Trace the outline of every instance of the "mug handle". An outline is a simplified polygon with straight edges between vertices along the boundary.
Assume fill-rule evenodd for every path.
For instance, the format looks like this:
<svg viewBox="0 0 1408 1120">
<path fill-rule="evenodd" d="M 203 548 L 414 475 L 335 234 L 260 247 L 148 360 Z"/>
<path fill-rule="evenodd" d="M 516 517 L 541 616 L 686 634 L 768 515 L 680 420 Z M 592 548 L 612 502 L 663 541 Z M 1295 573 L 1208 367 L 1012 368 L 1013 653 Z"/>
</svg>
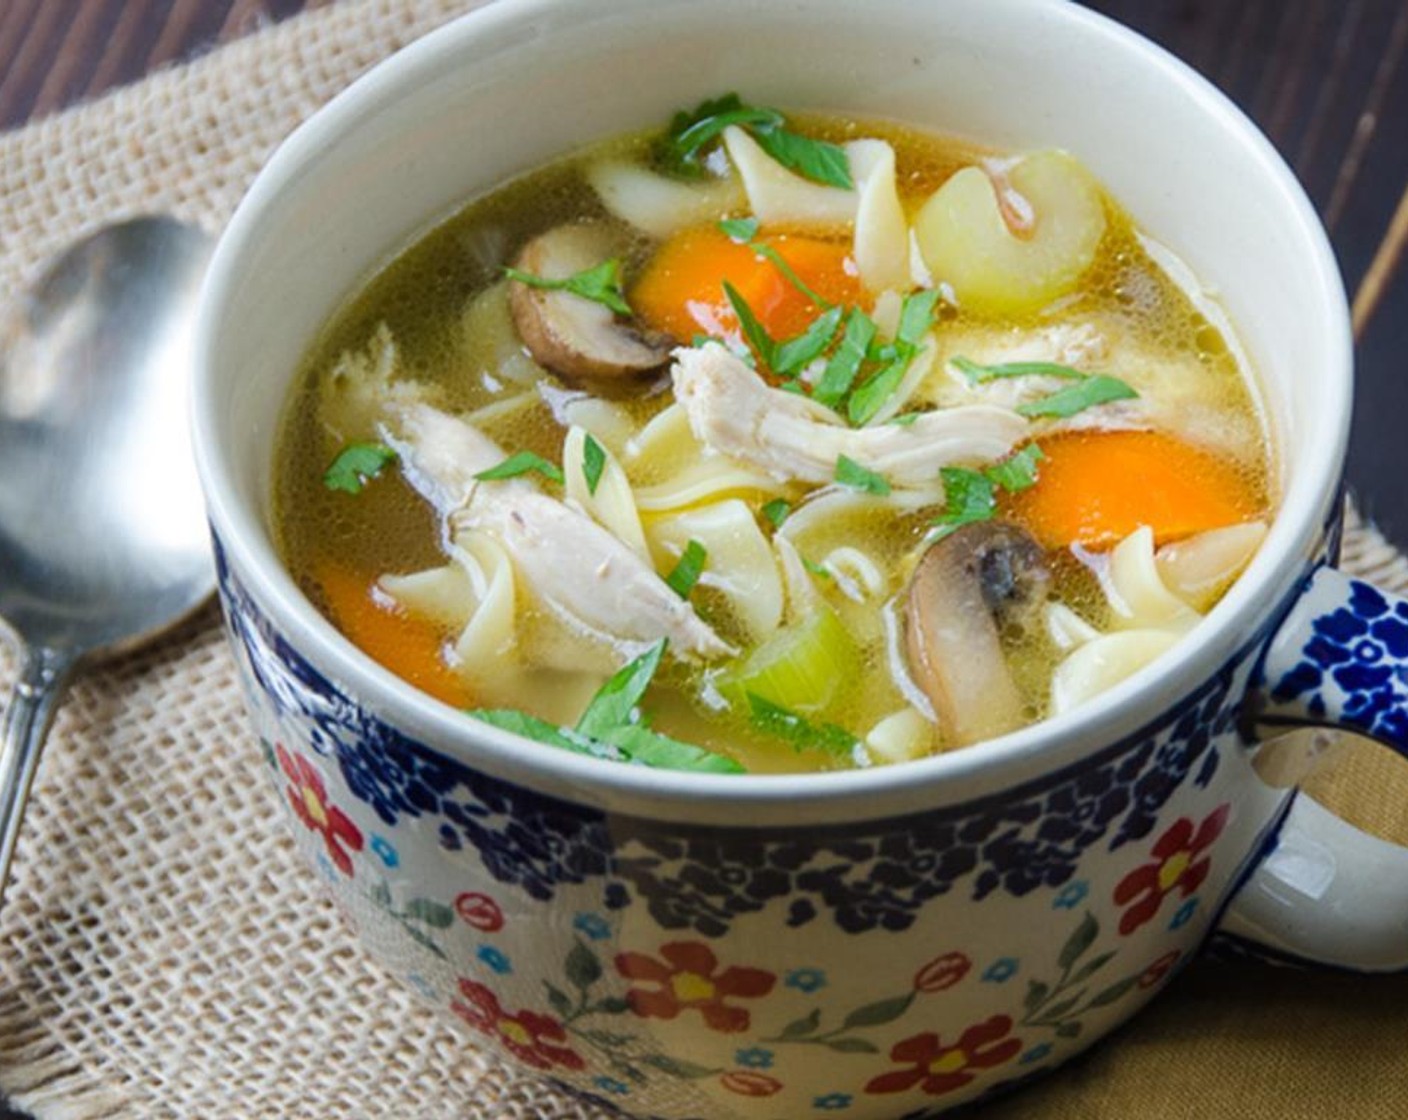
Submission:
<svg viewBox="0 0 1408 1120">
<path fill-rule="evenodd" d="M 1327 965 L 1372 972 L 1408 969 L 1408 848 L 1375 838 L 1350 825 L 1304 794 L 1297 794 L 1267 855 L 1257 864 L 1225 910 L 1217 935 L 1221 942 L 1282 963 Z M 1254 734 L 1309 726 L 1329 727 L 1368 736 L 1408 756 L 1408 601 L 1329 567 L 1321 567 L 1309 578 L 1304 591 L 1268 645 L 1244 709 Z"/>
</svg>

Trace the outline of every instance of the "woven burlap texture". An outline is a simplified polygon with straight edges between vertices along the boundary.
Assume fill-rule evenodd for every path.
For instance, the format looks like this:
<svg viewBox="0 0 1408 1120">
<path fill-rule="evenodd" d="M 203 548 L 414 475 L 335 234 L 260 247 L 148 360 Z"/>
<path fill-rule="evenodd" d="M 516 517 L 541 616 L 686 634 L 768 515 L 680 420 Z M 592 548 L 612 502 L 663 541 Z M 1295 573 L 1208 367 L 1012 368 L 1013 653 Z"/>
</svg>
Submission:
<svg viewBox="0 0 1408 1120">
<path fill-rule="evenodd" d="M 51 733 L 0 923 L 0 1090 L 43 1120 L 266 1117 L 565 1120 L 600 1116 L 497 1064 L 365 958 L 294 850 L 240 707 L 232 661 L 209 610 L 148 651 L 88 669 L 74 685 Z M 0 291 L 14 291 L 44 257 L 87 229 L 121 215 L 165 210 L 217 231 L 272 148 L 290 129 L 370 64 L 473 3 L 453 0 L 347 0 L 283 24 L 94 103 L 0 138 Z M 1198 965 L 1135 1025 L 1049 1082 L 983 1113 L 986 1118 L 1153 1120 L 1230 1115 L 1401 1117 L 1397 1088 L 1408 1078 L 1401 983 Z M 1323 783 L 1325 794 L 1380 830 L 1408 839 L 1408 780 L 1372 754 Z M 1408 564 L 1372 532 L 1353 530 L 1346 564 L 1391 586 L 1408 587 Z M 16 659 L 0 646 L 0 696 L 13 684 Z"/>
</svg>

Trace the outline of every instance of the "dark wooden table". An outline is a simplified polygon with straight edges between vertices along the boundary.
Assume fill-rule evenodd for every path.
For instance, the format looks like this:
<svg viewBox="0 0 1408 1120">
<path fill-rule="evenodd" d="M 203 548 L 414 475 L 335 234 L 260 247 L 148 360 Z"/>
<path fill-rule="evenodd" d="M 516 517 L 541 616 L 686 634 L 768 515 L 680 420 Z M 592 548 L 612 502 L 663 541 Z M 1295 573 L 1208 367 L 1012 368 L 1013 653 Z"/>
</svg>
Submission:
<svg viewBox="0 0 1408 1120">
<path fill-rule="evenodd" d="M 1401 267 L 1408 242 L 1408 12 L 1406 0 L 1089 0 L 1087 4 L 1138 29 L 1190 63 L 1234 98 L 1265 130 L 1300 176 L 1331 233 L 1354 308 L 1358 353 L 1358 400 L 1348 478 L 1362 507 L 1396 541 L 1408 544 L 1408 436 L 1398 425 L 1408 414 L 1408 268 Z M 270 22 L 333 0 L 0 0 L 0 131 L 201 53 Z M 22 1119 L 0 1108 L 0 1120 Z"/>
</svg>

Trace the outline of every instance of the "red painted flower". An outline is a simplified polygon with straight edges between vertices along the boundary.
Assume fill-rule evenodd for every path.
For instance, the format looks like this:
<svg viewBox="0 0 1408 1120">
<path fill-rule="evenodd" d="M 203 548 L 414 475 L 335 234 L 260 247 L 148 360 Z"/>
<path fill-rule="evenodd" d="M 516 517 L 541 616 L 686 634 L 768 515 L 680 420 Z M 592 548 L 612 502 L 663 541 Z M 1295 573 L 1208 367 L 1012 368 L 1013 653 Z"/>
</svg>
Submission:
<svg viewBox="0 0 1408 1120">
<path fill-rule="evenodd" d="M 279 765 L 292 784 L 287 787 L 288 798 L 295 813 L 306 827 L 322 834 L 331 860 L 344 874 L 353 874 L 352 862 L 343 845 L 355 852 L 363 849 L 363 834 L 344 812 L 328 802 L 322 778 L 309 762 L 279 745 L 276 750 Z"/>
<path fill-rule="evenodd" d="M 965 954 L 956 951 L 942 955 L 929 962 L 916 973 L 913 983 L 915 990 L 922 993 L 934 993 L 952 987 L 964 978 L 972 967 L 971 961 Z"/>
<path fill-rule="evenodd" d="M 919 1085 L 929 1096 L 948 1093 L 972 1082 L 979 1071 L 995 1067 L 1009 1061 L 1022 1050 L 1022 1040 L 1009 1037 L 1013 1024 L 1010 1017 L 998 1014 L 965 1030 L 956 1044 L 945 1046 L 935 1032 L 925 1032 L 897 1043 L 890 1052 L 890 1059 L 908 1066 L 876 1077 L 866 1084 L 867 1093 L 890 1093 L 907 1091 Z"/>
<path fill-rule="evenodd" d="M 1177 889 L 1185 899 L 1193 894 L 1204 881 L 1210 869 L 1210 859 L 1202 854 L 1220 837 L 1230 813 L 1230 805 L 1223 805 L 1210 814 L 1196 829 L 1189 818 L 1180 818 L 1161 836 L 1152 849 L 1153 860 L 1130 872 L 1117 886 L 1113 896 L 1115 903 L 1122 906 L 1133 903 L 1121 918 L 1119 929 L 1122 935 L 1129 935 L 1156 916 L 1166 896 Z"/>
<path fill-rule="evenodd" d="M 567 1035 L 562 1025 L 552 1017 L 527 1010 L 523 1010 L 511 1015 L 502 1008 L 496 995 L 486 986 L 467 979 L 459 979 L 459 989 L 468 1002 L 452 1001 L 451 1009 L 468 1024 L 489 1037 L 495 1038 L 520 1060 L 541 1071 L 559 1066 L 578 1071 L 585 1068 L 585 1062 L 577 1053 L 561 1044 L 567 1042 Z"/>
<path fill-rule="evenodd" d="M 765 1074 L 747 1070 L 735 1070 L 724 1073 L 720 1078 L 721 1085 L 726 1089 L 737 1094 L 750 1097 L 765 1097 L 774 1095 L 784 1087 L 781 1082 Z"/>
<path fill-rule="evenodd" d="M 1180 951 L 1176 950 L 1167 953 L 1152 963 L 1139 977 L 1138 986 L 1142 989 L 1148 989 L 1158 984 L 1166 978 L 1182 955 Z"/>
<path fill-rule="evenodd" d="M 731 966 L 719 972 L 717 957 L 706 944 L 698 942 L 676 942 L 663 945 L 659 951 L 663 961 L 642 953 L 628 952 L 616 956 L 616 966 L 621 976 L 654 985 L 654 989 L 633 987 L 625 995 L 631 1007 L 638 1016 L 674 1019 L 684 1010 L 698 1010 L 709 1027 L 722 1033 L 746 1030 L 751 1019 L 748 1010 L 725 1004 L 728 997 L 755 998 L 768 994 L 775 985 L 776 975 L 759 969 Z"/>
<path fill-rule="evenodd" d="M 504 927 L 504 918 L 501 910 L 497 903 L 488 895 L 476 892 L 463 892 L 455 899 L 455 908 L 460 918 L 475 929 L 484 932 L 496 932 Z"/>
</svg>

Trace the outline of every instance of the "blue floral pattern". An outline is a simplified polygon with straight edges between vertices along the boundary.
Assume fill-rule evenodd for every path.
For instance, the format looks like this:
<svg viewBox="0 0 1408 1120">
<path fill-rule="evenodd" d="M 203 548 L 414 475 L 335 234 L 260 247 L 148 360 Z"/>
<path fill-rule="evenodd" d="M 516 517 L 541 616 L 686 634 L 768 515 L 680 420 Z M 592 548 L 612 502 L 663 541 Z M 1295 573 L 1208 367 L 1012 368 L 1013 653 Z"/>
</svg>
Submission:
<svg viewBox="0 0 1408 1120">
<path fill-rule="evenodd" d="M 1408 656 L 1408 601 L 1389 597 L 1363 581 L 1346 579 L 1335 574 L 1327 578 L 1346 580 L 1348 594 L 1333 601 L 1333 608 L 1314 618 L 1294 663 L 1275 674 L 1269 689 L 1272 704 L 1297 707 L 1312 718 L 1321 721 L 1333 719 L 1408 752 L 1408 681 L 1403 678 L 1400 665 Z"/>
</svg>

